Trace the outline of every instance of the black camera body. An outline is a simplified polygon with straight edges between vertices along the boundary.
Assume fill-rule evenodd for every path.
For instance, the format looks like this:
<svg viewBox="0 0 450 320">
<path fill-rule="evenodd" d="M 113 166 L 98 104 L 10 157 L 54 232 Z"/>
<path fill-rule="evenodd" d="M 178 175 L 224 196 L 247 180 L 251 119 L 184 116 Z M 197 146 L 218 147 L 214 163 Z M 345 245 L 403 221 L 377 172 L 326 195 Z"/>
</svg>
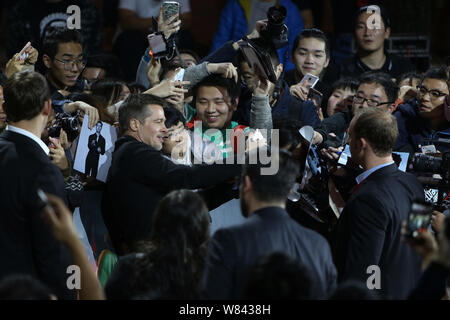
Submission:
<svg viewBox="0 0 450 320">
<path fill-rule="evenodd" d="M 56 114 L 55 121 L 48 131 L 49 136 L 57 138 L 60 134 L 60 130 L 63 129 L 67 133 L 68 141 L 73 141 L 78 135 L 80 125 L 79 116 L 79 110 L 73 115 L 66 113 L 60 113 Z"/>
<path fill-rule="evenodd" d="M 268 44 L 272 46 L 276 49 L 282 48 L 288 45 L 288 27 L 284 23 L 286 17 L 287 11 L 283 5 L 278 7 L 274 6 L 270 7 L 267 13 L 268 22 L 268 26 L 260 32 L 261 36 Z"/>
<path fill-rule="evenodd" d="M 436 157 L 425 154 L 417 154 L 413 157 L 411 162 L 413 167 L 414 171 L 432 173 L 436 174 L 440 174 L 442 178 L 445 183 L 450 183 L 450 152 L 445 152 L 447 153 L 443 153 L 442 157 Z"/>
</svg>

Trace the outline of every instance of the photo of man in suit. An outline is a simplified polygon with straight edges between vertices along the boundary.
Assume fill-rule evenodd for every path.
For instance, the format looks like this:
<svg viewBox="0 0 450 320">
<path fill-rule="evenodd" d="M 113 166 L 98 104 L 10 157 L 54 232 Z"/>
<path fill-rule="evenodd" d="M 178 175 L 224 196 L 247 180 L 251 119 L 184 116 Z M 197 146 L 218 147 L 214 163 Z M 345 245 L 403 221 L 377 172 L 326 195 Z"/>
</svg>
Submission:
<svg viewBox="0 0 450 320">
<path fill-rule="evenodd" d="M 86 158 L 85 170 L 85 174 L 86 174 L 95 178 L 97 177 L 98 168 L 100 156 L 105 154 L 105 147 L 106 145 L 105 138 L 100 134 L 103 126 L 102 121 L 98 121 L 96 125 L 96 133 L 89 136 L 88 145 L 89 151 Z"/>
</svg>

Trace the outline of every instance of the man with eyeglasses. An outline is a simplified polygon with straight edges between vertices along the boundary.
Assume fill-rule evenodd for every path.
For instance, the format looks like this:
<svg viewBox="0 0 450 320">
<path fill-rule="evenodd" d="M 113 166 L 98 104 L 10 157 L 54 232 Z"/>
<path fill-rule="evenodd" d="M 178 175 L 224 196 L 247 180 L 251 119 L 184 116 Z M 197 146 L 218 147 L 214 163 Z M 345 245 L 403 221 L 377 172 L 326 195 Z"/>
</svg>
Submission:
<svg viewBox="0 0 450 320">
<path fill-rule="evenodd" d="M 434 140 L 439 138 L 450 139 L 450 123 L 445 116 L 445 107 L 444 103 L 446 98 L 449 94 L 448 80 L 445 68 L 437 68 L 435 67 L 430 69 L 424 74 L 423 79 L 417 87 L 417 97 L 407 103 L 400 105 L 394 114 L 398 121 L 399 135 L 396 146 L 396 150 L 412 153 L 417 152 L 422 152 L 421 146 L 432 144 L 426 140 L 428 139 Z M 450 151 L 450 147 L 437 143 L 434 145 L 436 150 L 441 152 Z"/>
<path fill-rule="evenodd" d="M 353 109 L 337 113 L 330 117 L 325 119 L 316 130 L 314 136 L 313 144 L 319 144 L 323 143 L 325 148 L 330 147 L 332 150 L 339 145 L 339 141 L 342 141 L 347 130 L 354 115 L 358 114 L 367 108 L 380 108 L 391 114 L 394 110 L 394 105 L 397 98 L 398 88 L 392 80 L 389 75 L 382 73 L 377 73 L 369 72 L 362 75 L 359 79 L 360 83 L 356 93 L 353 99 L 352 108 Z M 337 137 L 337 139 L 331 139 L 327 142 L 330 137 Z"/>
<path fill-rule="evenodd" d="M 61 29 L 56 29 L 43 40 L 42 59 L 47 71 L 46 77 L 50 88 L 52 99 L 61 99 L 61 94 L 55 94 L 58 90 L 62 90 L 71 92 L 83 90 L 82 82 L 78 79 L 86 64 L 85 58 L 83 54 L 83 48 L 81 35 L 77 30 Z"/>
</svg>

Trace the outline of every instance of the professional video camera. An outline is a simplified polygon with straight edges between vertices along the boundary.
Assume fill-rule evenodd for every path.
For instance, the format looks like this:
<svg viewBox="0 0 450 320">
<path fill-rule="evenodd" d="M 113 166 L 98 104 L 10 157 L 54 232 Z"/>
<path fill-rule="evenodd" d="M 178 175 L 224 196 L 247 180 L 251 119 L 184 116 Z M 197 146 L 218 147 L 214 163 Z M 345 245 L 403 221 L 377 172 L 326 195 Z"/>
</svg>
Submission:
<svg viewBox="0 0 450 320">
<path fill-rule="evenodd" d="M 440 175 L 441 179 L 437 179 L 434 177 L 422 176 L 418 176 L 419 181 L 427 188 L 436 188 L 438 192 L 437 201 L 433 201 L 435 210 L 441 211 L 448 209 L 446 204 L 444 203 L 444 199 L 447 198 L 450 191 L 450 151 L 442 153 L 442 157 L 433 156 L 419 153 L 414 155 L 411 160 L 409 167 L 412 170 L 417 173 L 432 174 L 436 174 Z"/>
</svg>

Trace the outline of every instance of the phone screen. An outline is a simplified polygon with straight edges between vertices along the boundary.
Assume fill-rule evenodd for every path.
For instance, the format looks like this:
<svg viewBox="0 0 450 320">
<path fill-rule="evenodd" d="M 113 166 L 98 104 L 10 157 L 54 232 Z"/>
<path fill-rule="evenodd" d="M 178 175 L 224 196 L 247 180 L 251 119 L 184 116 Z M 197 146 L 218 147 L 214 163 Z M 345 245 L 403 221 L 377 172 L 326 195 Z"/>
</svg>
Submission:
<svg viewBox="0 0 450 320">
<path fill-rule="evenodd" d="M 432 206 L 423 203 L 413 202 L 410 213 L 408 218 L 407 227 L 407 237 L 411 238 L 415 238 L 421 233 L 427 230 L 431 222 Z"/>
<path fill-rule="evenodd" d="M 163 2 L 162 6 L 163 10 L 163 20 L 165 21 L 174 15 L 179 14 L 179 3 L 174 1 L 165 1 L 167 2 Z"/>
<path fill-rule="evenodd" d="M 309 89 L 314 87 L 317 83 L 319 80 L 319 78 L 318 77 L 308 73 L 301 79 L 300 84 L 301 84 Z"/>
</svg>

